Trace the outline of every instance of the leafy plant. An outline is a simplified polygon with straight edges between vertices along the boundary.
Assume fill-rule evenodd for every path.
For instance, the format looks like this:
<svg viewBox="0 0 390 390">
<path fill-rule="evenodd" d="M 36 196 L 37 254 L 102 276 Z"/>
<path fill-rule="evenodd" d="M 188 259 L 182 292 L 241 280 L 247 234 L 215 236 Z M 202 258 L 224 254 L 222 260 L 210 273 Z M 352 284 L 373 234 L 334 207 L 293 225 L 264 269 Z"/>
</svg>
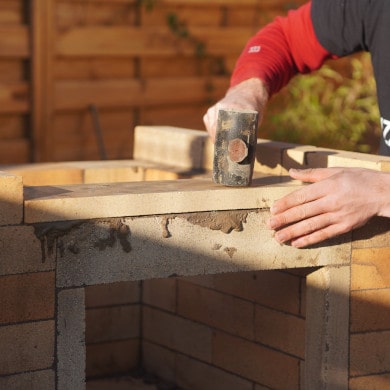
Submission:
<svg viewBox="0 0 390 390">
<path fill-rule="evenodd" d="M 379 113 L 376 96 L 376 84 L 372 73 L 369 53 L 364 54 L 351 60 L 351 70 L 350 75 L 346 76 L 326 65 L 313 74 L 298 76 L 292 80 L 283 95 L 284 107 L 280 102 L 278 112 L 272 114 L 268 120 L 272 128 L 271 138 L 277 140 L 326 147 L 364 152 L 376 152 L 380 131 L 379 126 Z"/>
</svg>

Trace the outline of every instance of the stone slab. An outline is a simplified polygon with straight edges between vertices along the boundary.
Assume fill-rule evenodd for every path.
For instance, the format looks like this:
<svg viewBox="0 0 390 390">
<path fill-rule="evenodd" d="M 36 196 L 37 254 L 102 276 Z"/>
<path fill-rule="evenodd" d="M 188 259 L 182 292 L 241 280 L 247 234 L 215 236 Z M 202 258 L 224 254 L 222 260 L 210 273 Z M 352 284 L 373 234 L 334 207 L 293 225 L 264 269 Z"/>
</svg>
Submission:
<svg viewBox="0 0 390 390">
<path fill-rule="evenodd" d="M 252 187 L 242 188 L 225 187 L 214 183 L 209 179 L 185 179 L 174 181 L 164 181 L 102 184 L 89 185 L 25 187 L 25 222 L 30 223 L 37 223 L 54 221 L 77 220 L 118 217 L 205 211 L 214 210 L 234 210 L 260 208 L 269 208 L 275 200 L 302 186 L 301 182 L 293 181 L 281 183 L 279 177 L 269 176 L 255 178 Z"/>
<path fill-rule="evenodd" d="M 283 152 L 283 166 L 285 169 L 296 168 L 300 169 L 305 168 L 345 167 L 358 167 L 382 171 L 390 171 L 390 157 L 369 154 L 316 147 L 314 146 L 305 145 L 303 146 L 298 146 L 287 149 Z"/>
</svg>

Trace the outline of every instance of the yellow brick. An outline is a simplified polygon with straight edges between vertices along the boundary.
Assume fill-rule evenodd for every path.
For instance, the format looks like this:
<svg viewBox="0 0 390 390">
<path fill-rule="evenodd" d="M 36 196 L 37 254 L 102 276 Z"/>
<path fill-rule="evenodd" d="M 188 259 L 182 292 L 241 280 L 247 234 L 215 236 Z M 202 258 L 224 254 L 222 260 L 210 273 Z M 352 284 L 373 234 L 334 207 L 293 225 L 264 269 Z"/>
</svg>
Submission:
<svg viewBox="0 0 390 390">
<path fill-rule="evenodd" d="M 132 340 L 115 341 L 106 343 L 87 345 L 86 352 L 86 377 L 105 376 L 121 374 L 127 374 L 137 368 L 140 362 L 139 349 L 140 342 L 137 338 Z"/>
<path fill-rule="evenodd" d="M 281 175 L 287 175 L 288 169 L 282 166 L 282 162 L 283 154 L 286 150 L 294 147 L 297 145 L 280 142 L 276 142 L 263 139 L 258 139 L 256 149 L 256 156 L 254 166 L 254 172 L 258 172 L 280 176 Z"/>
<path fill-rule="evenodd" d="M 116 283 L 104 284 L 85 287 L 85 294 L 86 306 L 87 308 L 96 307 L 125 304 L 138 303 L 140 302 L 140 282 L 118 282 Z"/>
<path fill-rule="evenodd" d="M 214 328 L 220 329 L 235 335 L 239 335 L 244 338 L 253 339 L 254 335 L 253 313 L 254 307 L 253 303 L 208 289 L 206 289 L 180 280 L 178 287 L 178 306 L 177 313 L 181 316 L 205 324 Z"/>
<path fill-rule="evenodd" d="M 352 334 L 350 338 L 350 376 L 365 376 L 390 371 L 390 356 L 389 352 L 390 348 L 390 331 L 385 331 L 379 332 L 357 334 Z"/>
<path fill-rule="evenodd" d="M 140 167 L 112 167 L 108 166 L 104 168 L 89 168 L 84 170 L 84 183 L 102 183 L 125 182 L 131 182 L 140 181 L 144 180 L 144 168 Z"/>
<path fill-rule="evenodd" d="M 143 283 L 143 304 L 150 305 L 171 312 L 176 312 L 176 278 L 164 278 L 162 279 L 157 279 L 145 280 Z"/>
<path fill-rule="evenodd" d="M 0 389 L 13 390 L 25 389 L 34 390 L 46 390 L 55 389 L 56 386 L 55 381 L 55 374 L 54 370 L 44 370 L 40 371 L 32 372 L 8 376 L 0 377 Z"/>
<path fill-rule="evenodd" d="M 206 170 L 211 171 L 213 170 L 214 150 L 214 144 L 209 137 L 205 140 L 202 165 L 202 168 Z"/>
<path fill-rule="evenodd" d="M 352 251 L 351 286 L 351 290 L 386 288 L 390 288 L 390 269 L 389 265 L 390 253 L 390 248 L 368 248 L 366 249 L 356 249 Z"/>
<path fill-rule="evenodd" d="M 283 150 L 282 159 L 282 164 L 286 173 L 290 168 L 294 168 L 301 169 L 309 167 L 307 159 L 307 155 L 310 153 L 313 153 L 320 150 L 314 146 L 309 145 L 305 145 L 301 146 L 297 145 L 297 146 L 289 148 Z"/>
<path fill-rule="evenodd" d="M 175 383 L 181 388 L 186 389 L 218 390 L 225 390 L 229 389 L 240 390 L 253 390 L 252 382 L 243 378 L 231 374 L 212 366 L 187 357 L 183 355 L 178 355 L 176 359 L 176 379 Z"/>
<path fill-rule="evenodd" d="M 262 305 L 290 313 L 299 315 L 300 311 L 300 277 L 291 275 L 277 271 L 261 271 L 259 272 L 249 272 L 231 273 L 216 275 L 214 281 L 214 288 L 218 291 L 223 292 L 245 299 L 249 300 Z"/>
<path fill-rule="evenodd" d="M 384 374 L 380 375 L 375 375 L 367 376 L 363 377 L 351 378 L 349 382 L 349 390 L 382 390 L 390 388 L 390 374 Z"/>
<path fill-rule="evenodd" d="M 157 310 L 144 306 L 142 319 L 143 323 L 143 336 L 146 341 L 153 342 L 171 349 L 188 355 L 206 362 L 211 362 L 211 345 L 212 329 L 203 325 Z"/>
<path fill-rule="evenodd" d="M 23 216 L 23 184 L 21 176 L 17 176 L 4 172 L 0 171 L 0 226 L 4 225 L 19 224 L 22 222 Z"/>
<path fill-rule="evenodd" d="M 358 229 L 352 231 L 352 249 L 375 248 L 384 248 L 389 247 L 390 237 L 390 218 L 380 217 L 374 217 L 365 224 L 365 225 Z"/>
<path fill-rule="evenodd" d="M 14 166 L 10 166 L 6 171 L 13 174 L 22 176 L 24 185 L 31 186 L 56 185 L 67 184 L 79 184 L 83 182 L 83 171 L 79 168 L 70 166 L 66 163 L 35 163 L 33 164 L 26 164 Z"/>
<path fill-rule="evenodd" d="M 373 290 L 355 291 L 351 293 L 351 332 L 363 332 L 379 330 L 390 330 L 390 289 L 381 289 L 377 290 Z"/>
<path fill-rule="evenodd" d="M 213 364 L 227 371 L 253 381 L 260 384 L 274 388 L 299 389 L 299 360 L 290 356 L 248 341 L 219 332 L 214 332 L 213 336 Z"/>
<path fill-rule="evenodd" d="M 144 176 L 144 180 L 146 181 L 161 180 L 176 180 L 181 178 L 181 177 L 180 173 L 174 170 L 163 169 L 153 168 L 145 168 Z"/>
<path fill-rule="evenodd" d="M 263 307 L 257 306 L 255 313 L 255 340 L 260 343 L 298 357 L 304 360 L 305 348 L 305 319 L 272 310 Z"/>
<path fill-rule="evenodd" d="M 140 322 L 140 305 L 123 305 L 121 306 L 87 309 L 86 312 L 86 342 L 89 343 L 124 339 L 139 338 Z"/>
<path fill-rule="evenodd" d="M 48 272 L 46 273 L 38 273 L 18 275 L 6 276 L 0 278 L 0 323 L 22 322 L 43 319 L 54 318 L 55 286 L 55 277 L 54 272 Z"/>
<path fill-rule="evenodd" d="M 176 357 L 177 353 L 171 350 L 149 342 L 142 340 L 142 365 L 146 372 L 151 373 L 164 380 L 175 384 Z"/>
<path fill-rule="evenodd" d="M 382 166 L 382 162 L 390 161 L 390 158 L 382 156 L 362 153 L 345 151 L 337 151 L 337 152 L 328 156 L 328 167 L 359 167 L 377 170 L 380 170 Z"/>
<path fill-rule="evenodd" d="M 167 126 L 138 126 L 135 128 L 134 143 L 134 158 L 137 159 L 188 169 L 199 169 L 202 165 L 203 146 L 208 136 L 205 131 L 191 130 L 177 127 Z"/>
<path fill-rule="evenodd" d="M 54 361 L 54 321 L 43 321 L 41 322 L 36 322 L 0 327 L 0 343 L 2 352 L 0 355 L 0 375 L 7 375 L 17 373 L 37 370 L 51 368 Z"/>
</svg>

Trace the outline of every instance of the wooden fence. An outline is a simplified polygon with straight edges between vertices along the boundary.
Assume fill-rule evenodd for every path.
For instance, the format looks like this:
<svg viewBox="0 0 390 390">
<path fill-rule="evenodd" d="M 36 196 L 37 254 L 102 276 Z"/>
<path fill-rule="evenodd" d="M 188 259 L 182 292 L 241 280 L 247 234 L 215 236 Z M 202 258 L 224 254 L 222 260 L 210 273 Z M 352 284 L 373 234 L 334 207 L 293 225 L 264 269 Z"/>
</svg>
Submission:
<svg viewBox="0 0 390 390">
<path fill-rule="evenodd" d="M 130 158 L 132 154 L 132 133 L 135 125 L 171 125 L 203 129 L 202 117 L 208 106 L 222 96 L 228 85 L 230 72 L 248 37 L 276 15 L 285 13 L 289 8 L 298 6 L 304 0 L 72 0 L 2 0 L 0 4 L 0 163 L 19 163 L 37 161 L 86 160 L 105 158 L 98 144 L 103 145 L 106 157 L 112 159 Z"/>
</svg>

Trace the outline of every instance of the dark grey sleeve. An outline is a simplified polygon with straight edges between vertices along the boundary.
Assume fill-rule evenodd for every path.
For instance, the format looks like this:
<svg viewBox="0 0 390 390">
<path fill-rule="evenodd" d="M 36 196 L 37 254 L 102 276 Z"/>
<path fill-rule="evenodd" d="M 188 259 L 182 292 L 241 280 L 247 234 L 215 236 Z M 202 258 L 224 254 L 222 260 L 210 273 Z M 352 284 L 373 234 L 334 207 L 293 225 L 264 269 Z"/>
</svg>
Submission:
<svg viewBox="0 0 390 390">
<path fill-rule="evenodd" d="M 333 54 L 342 57 L 360 51 L 369 51 L 371 54 L 377 87 L 379 109 L 380 109 L 383 134 L 380 145 L 380 153 L 384 155 L 390 155 L 390 0 L 312 0 L 311 15 L 315 33 L 322 46 Z"/>
<path fill-rule="evenodd" d="M 339 56 L 344 56 L 356 52 L 364 50 L 368 50 L 364 28 L 365 9 L 370 0 L 312 0 L 311 14 L 315 32 L 319 41 L 328 51 Z"/>
</svg>

